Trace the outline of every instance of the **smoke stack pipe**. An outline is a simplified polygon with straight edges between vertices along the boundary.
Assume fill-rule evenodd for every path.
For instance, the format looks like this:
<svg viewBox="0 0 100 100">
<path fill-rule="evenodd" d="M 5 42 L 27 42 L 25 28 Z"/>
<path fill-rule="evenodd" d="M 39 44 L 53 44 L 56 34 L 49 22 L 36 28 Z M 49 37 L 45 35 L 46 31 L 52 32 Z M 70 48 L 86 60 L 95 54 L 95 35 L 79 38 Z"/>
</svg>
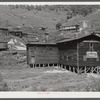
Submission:
<svg viewBox="0 0 100 100">
<path fill-rule="evenodd" d="M 45 33 L 45 41 L 48 41 L 49 33 Z"/>
</svg>

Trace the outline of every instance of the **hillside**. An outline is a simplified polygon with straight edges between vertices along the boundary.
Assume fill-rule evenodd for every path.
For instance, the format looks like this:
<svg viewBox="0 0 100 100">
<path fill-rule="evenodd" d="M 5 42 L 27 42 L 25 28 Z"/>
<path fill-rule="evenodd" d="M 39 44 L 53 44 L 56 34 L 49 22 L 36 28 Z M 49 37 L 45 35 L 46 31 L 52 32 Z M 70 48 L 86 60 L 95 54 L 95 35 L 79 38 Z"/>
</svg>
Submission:
<svg viewBox="0 0 100 100">
<path fill-rule="evenodd" d="M 49 12 L 50 11 L 45 11 L 41 10 L 43 11 L 39 11 L 33 10 L 31 11 L 24 9 L 19 8 L 15 9 L 10 9 L 10 7 L 8 6 L 0 6 L 0 26 L 7 26 L 11 27 L 9 26 L 13 27 L 12 26 L 14 27 L 19 26 L 24 27 L 22 26 L 27 27 L 29 27 L 34 29 L 36 27 L 47 27 L 48 31 L 52 30 L 50 29 L 55 30 L 55 24 L 61 20 L 61 19 L 65 19 L 66 17 L 66 13 L 63 12 L 57 13 L 55 11 Z"/>
<path fill-rule="evenodd" d="M 68 26 L 77 24 L 81 24 L 81 26 L 83 22 L 86 21 L 88 25 L 91 29 L 98 30 L 99 30 L 100 23 L 99 18 L 100 20 L 100 13 L 99 6 L 72 6 L 66 5 L 60 6 L 62 5 L 54 6 L 22 6 L 22 7 L 17 5 L 15 6 L 0 6 L 0 26 L 4 27 L 13 28 L 18 27 L 22 29 L 23 31 L 23 32 L 31 34 L 29 33 L 31 33 L 37 36 L 39 39 L 40 40 L 44 38 L 44 33 L 46 32 L 50 33 L 49 34 L 50 39 L 56 36 L 58 33 L 56 29 L 57 22 L 58 23 L 59 23 L 63 26 Z M 39 27 L 45 27 L 47 31 L 39 30 Z M 71 17 L 68 17 L 69 16 Z"/>
</svg>

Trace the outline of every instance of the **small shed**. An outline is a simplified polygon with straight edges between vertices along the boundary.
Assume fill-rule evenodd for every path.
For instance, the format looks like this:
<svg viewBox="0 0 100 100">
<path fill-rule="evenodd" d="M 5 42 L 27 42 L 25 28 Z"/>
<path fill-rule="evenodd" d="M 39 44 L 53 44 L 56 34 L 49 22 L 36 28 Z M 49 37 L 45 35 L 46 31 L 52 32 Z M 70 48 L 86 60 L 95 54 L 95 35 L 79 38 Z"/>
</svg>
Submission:
<svg viewBox="0 0 100 100">
<path fill-rule="evenodd" d="M 22 38 L 23 33 L 22 30 L 9 30 L 9 36 L 16 36 Z"/>
<path fill-rule="evenodd" d="M 60 64 L 67 69 L 72 71 L 79 72 L 98 72 L 98 68 L 99 70 L 98 66 L 100 66 L 100 36 L 99 36 L 94 33 L 90 34 L 74 38 L 68 39 L 64 39 L 60 41 L 57 42 L 57 46 L 59 51 L 59 64 Z"/>
<path fill-rule="evenodd" d="M 4 27 L 0 27 L 0 34 L 6 36 L 8 36 L 8 28 Z"/>
<path fill-rule="evenodd" d="M 27 62 L 32 68 L 32 66 L 35 67 L 36 66 L 41 67 L 46 66 L 50 66 L 54 64 L 58 64 L 59 63 L 58 60 L 59 62 L 58 55 L 58 49 L 56 43 L 50 43 L 36 42 L 28 42 L 27 45 Z"/>
<path fill-rule="evenodd" d="M 1 35 L 0 36 L 0 51 L 7 50 L 8 48 L 8 44 L 7 44 L 9 40 L 9 37 Z"/>
</svg>

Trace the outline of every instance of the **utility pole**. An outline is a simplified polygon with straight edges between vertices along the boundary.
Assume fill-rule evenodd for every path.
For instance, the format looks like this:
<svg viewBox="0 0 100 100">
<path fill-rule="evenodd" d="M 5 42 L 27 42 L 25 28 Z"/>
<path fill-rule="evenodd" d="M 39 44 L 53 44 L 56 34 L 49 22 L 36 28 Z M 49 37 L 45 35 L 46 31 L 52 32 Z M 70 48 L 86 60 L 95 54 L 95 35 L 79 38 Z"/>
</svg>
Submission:
<svg viewBox="0 0 100 100">
<path fill-rule="evenodd" d="M 77 41 L 77 67 L 78 75 L 80 71 L 79 70 L 79 43 Z"/>
</svg>

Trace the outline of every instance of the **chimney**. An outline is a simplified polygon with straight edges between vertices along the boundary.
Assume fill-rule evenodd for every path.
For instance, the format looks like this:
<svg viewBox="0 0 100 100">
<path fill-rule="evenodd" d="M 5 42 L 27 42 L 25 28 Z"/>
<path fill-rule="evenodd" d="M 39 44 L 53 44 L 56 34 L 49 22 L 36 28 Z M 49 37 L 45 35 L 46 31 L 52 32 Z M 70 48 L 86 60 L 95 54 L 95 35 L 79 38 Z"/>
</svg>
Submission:
<svg viewBox="0 0 100 100">
<path fill-rule="evenodd" d="M 83 28 L 89 27 L 87 25 L 87 21 L 84 20 L 83 23 Z"/>
<path fill-rule="evenodd" d="M 45 33 L 45 42 L 48 41 L 49 35 L 49 33 Z"/>
</svg>

